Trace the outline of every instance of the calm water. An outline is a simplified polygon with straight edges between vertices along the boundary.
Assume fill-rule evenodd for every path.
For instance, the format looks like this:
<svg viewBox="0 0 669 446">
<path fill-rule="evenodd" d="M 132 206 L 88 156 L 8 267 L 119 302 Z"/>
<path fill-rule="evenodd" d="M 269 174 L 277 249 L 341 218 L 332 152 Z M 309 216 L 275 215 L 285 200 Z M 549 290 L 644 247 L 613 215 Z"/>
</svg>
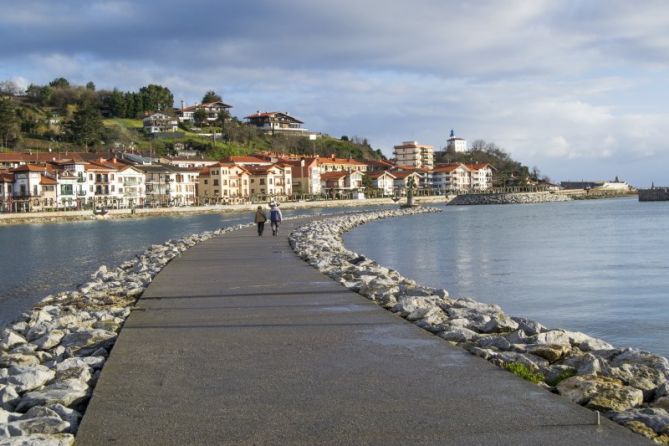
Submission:
<svg viewBox="0 0 669 446">
<path fill-rule="evenodd" d="M 508 314 L 528 317 L 549 326 L 581 331 L 606 340 L 617 346 L 634 346 L 669 357 L 669 202 L 639 203 L 635 198 L 514 206 L 491 206 L 445 207 L 443 213 L 386 220 L 363 225 L 345 236 L 347 247 L 370 257 L 423 284 L 447 289 L 454 297 L 472 297 L 480 301 L 499 304 Z"/>
<path fill-rule="evenodd" d="M 140 253 L 150 245 L 200 232 L 252 221 L 253 213 L 241 214 L 213 214 L 172 217 L 155 217 L 132 220 L 118 220 L 11 226 L 0 226 L 0 327 L 4 326 L 48 294 L 71 289 L 88 280 L 90 274 L 96 271 L 100 265 L 114 266 Z M 343 208 L 325 209 L 283 210 L 284 217 L 343 212 Z"/>
</svg>

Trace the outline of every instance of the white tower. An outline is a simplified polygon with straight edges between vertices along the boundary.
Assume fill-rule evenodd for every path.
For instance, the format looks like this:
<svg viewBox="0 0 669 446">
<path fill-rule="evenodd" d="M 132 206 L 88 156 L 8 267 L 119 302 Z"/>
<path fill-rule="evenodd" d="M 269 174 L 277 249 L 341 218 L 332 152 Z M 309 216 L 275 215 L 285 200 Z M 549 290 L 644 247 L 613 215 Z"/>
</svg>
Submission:
<svg viewBox="0 0 669 446">
<path fill-rule="evenodd" d="M 450 133 L 450 137 L 447 141 L 446 151 L 452 153 L 467 152 L 467 142 L 464 138 L 456 137 L 454 135 L 454 130 L 452 129 Z"/>
</svg>

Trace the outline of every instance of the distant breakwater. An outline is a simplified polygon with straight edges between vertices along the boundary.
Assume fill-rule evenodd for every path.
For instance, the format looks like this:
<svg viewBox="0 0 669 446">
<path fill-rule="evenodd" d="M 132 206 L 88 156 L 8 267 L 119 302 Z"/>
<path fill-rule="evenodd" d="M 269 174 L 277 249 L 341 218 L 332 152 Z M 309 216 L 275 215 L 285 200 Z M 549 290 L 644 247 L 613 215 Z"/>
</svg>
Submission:
<svg viewBox="0 0 669 446">
<path fill-rule="evenodd" d="M 525 192 L 521 193 L 477 193 L 458 195 L 448 203 L 451 205 L 489 205 L 512 204 L 528 204 L 550 202 L 558 202 L 569 201 L 573 200 L 570 196 L 548 192 Z"/>
<path fill-rule="evenodd" d="M 660 444 L 669 444 L 669 362 L 666 358 L 633 348 L 616 348 L 604 341 L 579 332 L 547 328 L 535 321 L 506 315 L 499 306 L 481 303 L 471 299 L 452 299 L 446 290 L 426 287 L 344 247 L 341 235 L 362 224 L 379 219 L 439 211 L 428 207 L 351 215 L 315 221 L 299 228 L 290 235 L 291 245 L 296 253 L 307 262 L 343 285 L 438 336 L 474 354 L 586 407 L 603 412 L 607 417 Z"/>
</svg>

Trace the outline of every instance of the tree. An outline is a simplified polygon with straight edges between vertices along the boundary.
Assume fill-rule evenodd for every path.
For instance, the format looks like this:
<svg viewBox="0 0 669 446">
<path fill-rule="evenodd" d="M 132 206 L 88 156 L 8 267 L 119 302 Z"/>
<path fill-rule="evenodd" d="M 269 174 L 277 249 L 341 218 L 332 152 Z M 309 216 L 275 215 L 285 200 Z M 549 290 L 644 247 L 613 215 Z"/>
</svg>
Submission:
<svg viewBox="0 0 669 446">
<path fill-rule="evenodd" d="M 90 81 L 85 86 L 87 90 L 94 91 L 96 90 L 96 86 L 95 86 L 94 82 Z"/>
<path fill-rule="evenodd" d="M 142 101 L 142 107 L 140 113 L 147 111 L 153 112 L 154 111 L 165 111 L 169 110 L 173 107 L 174 101 L 173 95 L 169 89 L 159 85 L 152 84 L 141 88 L 139 92 L 139 95 Z"/>
<path fill-rule="evenodd" d="M 49 83 L 49 86 L 53 88 L 66 88 L 70 86 L 70 84 L 68 80 L 62 77 L 60 77 L 55 79 Z"/>
<path fill-rule="evenodd" d="M 194 112 L 193 117 L 195 124 L 199 127 L 201 127 L 207 122 L 208 114 L 204 109 L 200 108 L 199 108 Z"/>
<path fill-rule="evenodd" d="M 0 97 L 0 142 L 4 147 L 8 147 L 19 139 L 20 132 L 19 131 L 19 121 L 12 101 L 8 98 Z"/>
<path fill-rule="evenodd" d="M 217 102 L 222 101 L 222 97 L 212 90 L 208 90 L 205 94 L 202 99 L 202 103 L 206 103 Z"/>
<path fill-rule="evenodd" d="M 96 143 L 101 139 L 103 133 L 102 118 L 98 110 L 91 105 L 87 105 L 75 112 L 72 120 L 66 124 L 66 130 L 69 137 L 72 142 L 83 145 L 88 149 L 89 145 Z"/>
<path fill-rule="evenodd" d="M 219 113 L 217 118 L 217 122 L 219 123 L 221 127 L 221 131 L 222 135 L 224 134 L 226 121 L 230 118 L 230 115 L 228 111 L 224 109 L 222 109 Z"/>
</svg>

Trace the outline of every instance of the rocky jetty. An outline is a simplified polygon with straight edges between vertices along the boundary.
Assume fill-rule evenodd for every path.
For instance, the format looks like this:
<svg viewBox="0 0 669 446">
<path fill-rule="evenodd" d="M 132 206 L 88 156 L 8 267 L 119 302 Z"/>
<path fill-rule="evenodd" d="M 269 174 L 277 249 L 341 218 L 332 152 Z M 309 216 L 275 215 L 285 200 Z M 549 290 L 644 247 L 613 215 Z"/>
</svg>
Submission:
<svg viewBox="0 0 669 446">
<path fill-rule="evenodd" d="M 604 341 L 579 332 L 548 328 L 535 321 L 506 315 L 498 305 L 481 303 L 469 298 L 452 299 L 446 290 L 425 287 L 366 257 L 344 248 L 341 235 L 359 225 L 378 219 L 438 211 L 437 209 L 420 208 L 349 215 L 312 222 L 302 226 L 291 234 L 290 243 L 296 253 L 307 262 L 343 285 L 453 344 L 586 407 L 599 411 L 611 419 L 661 444 L 669 445 L 669 361 L 665 358 L 632 348 L 616 348 Z"/>
<path fill-rule="evenodd" d="M 570 196 L 548 192 L 530 192 L 526 193 L 491 193 L 469 194 L 457 195 L 454 199 L 449 202 L 449 205 L 480 205 L 503 204 L 529 204 L 549 202 L 558 202 L 569 201 L 573 200 Z"/>
<path fill-rule="evenodd" d="M 113 268 L 102 266 L 91 276 L 91 280 L 79 286 L 77 290 L 64 292 L 45 297 L 30 313 L 25 313 L 0 334 L 0 445 L 71 445 L 80 420 L 105 362 L 121 328 L 137 300 L 156 275 L 166 264 L 192 246 L 216 236 L 247 226 L 238 226 L 206 232 L 152 246 L 133 259 Z"/>
</svg>

